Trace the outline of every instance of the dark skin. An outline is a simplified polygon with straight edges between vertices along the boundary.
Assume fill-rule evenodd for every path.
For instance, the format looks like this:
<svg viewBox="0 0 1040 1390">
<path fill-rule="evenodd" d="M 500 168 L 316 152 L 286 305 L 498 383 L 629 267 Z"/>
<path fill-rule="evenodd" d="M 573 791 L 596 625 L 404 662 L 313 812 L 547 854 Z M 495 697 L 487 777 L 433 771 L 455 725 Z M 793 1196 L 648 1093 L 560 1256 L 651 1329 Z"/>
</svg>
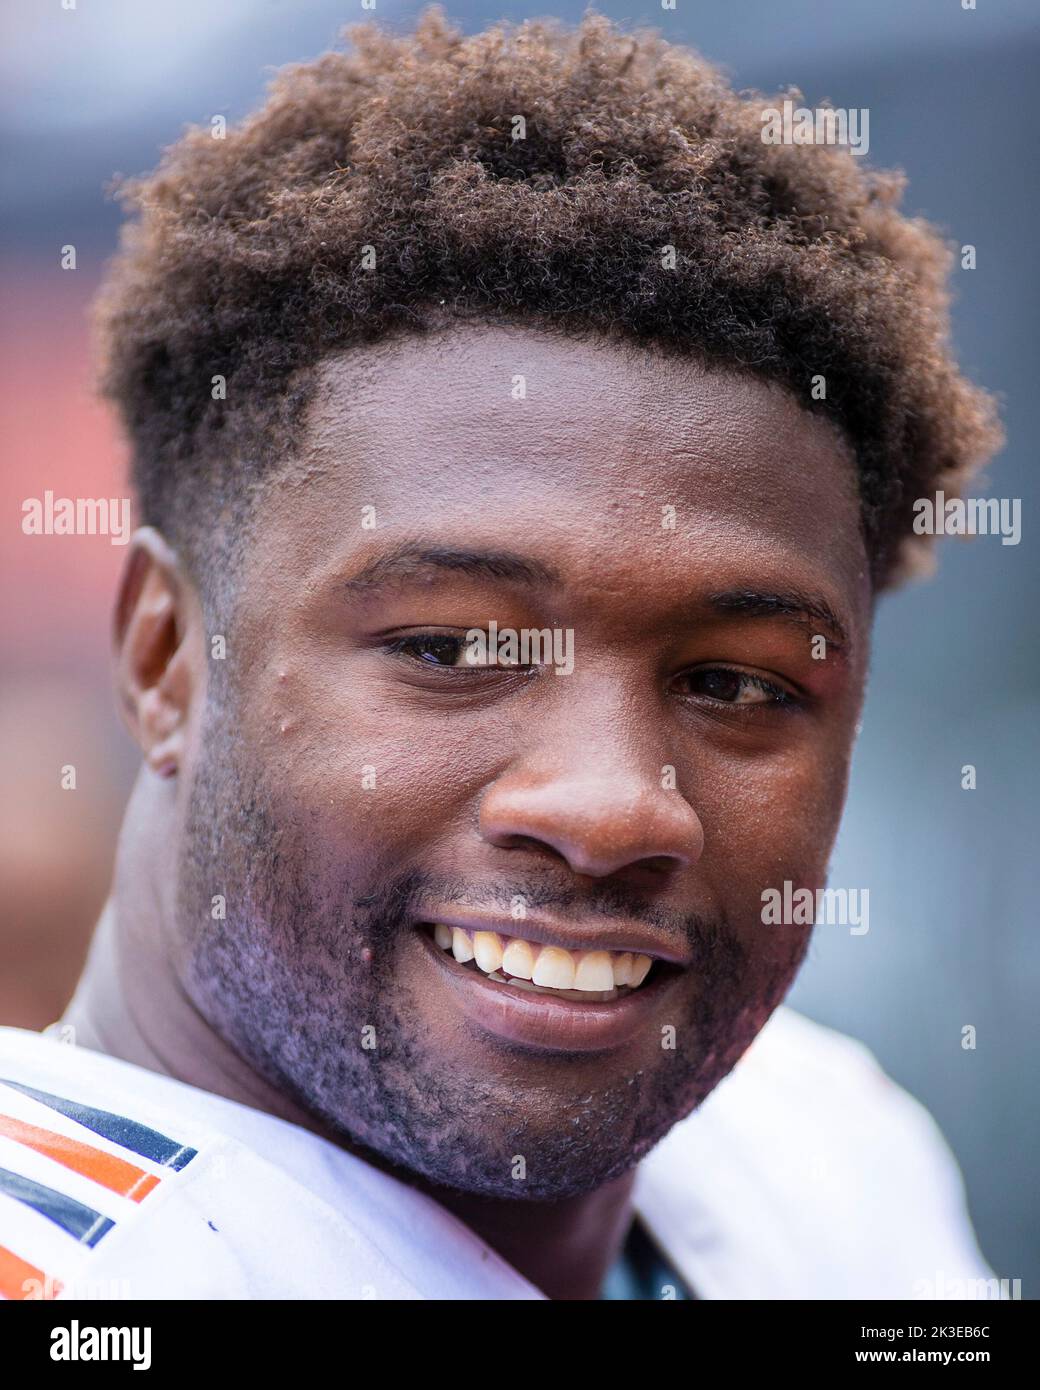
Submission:
<svg viewBox="0 0 1040 1390">
<path fill-rule="evenodd" d="M 561 340 L 530 328 L 471 326 L 327 360 L 296 458 L 260 502 L 233 604 L 208 626 L 195 584 L 158 532 L 141 531 L 128 558 L 117 614 L 118 685 L 128 723 L 146 758 L 126 821 L 107 920 L 114 961 L 94 967 L 69 1018 L 108 1050 L 310 1128 L 431 1192 L 551 1298 L 594 1298 L 626 1232 L 635 1162 L 733 1068 L 792 983 L 811 929 L 761 923 L 763 888 L 822 886 L 843 802 L 865 678 L 871 603 L 850 448 L 831 425 L 758 379 L 595 341 Z M 670 972 L 631 1037 L 587 1051 L 517 1044 L 483 1028 L 460 1003 L 469 988 L 420 945 L 420 929 L 448 905 L 502 909 L 519 893 L 576 949 L 635 922 L 661 942 Z M 501 626 L 573 629 L 574 669 L 459 671 L 433 642 L 494 621 Z M 228 638 L 223 665 L 210 658 L 214 630 Z"/>
</svg>

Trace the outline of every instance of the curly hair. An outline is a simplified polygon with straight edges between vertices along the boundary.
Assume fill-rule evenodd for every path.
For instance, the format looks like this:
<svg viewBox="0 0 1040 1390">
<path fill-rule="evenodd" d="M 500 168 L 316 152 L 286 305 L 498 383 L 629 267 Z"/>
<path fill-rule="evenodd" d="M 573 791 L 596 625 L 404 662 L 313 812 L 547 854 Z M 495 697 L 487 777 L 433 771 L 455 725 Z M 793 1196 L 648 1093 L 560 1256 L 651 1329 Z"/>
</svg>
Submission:
<svg viewBox="0 0 1040 1390">
<path fill-rule="evenodd" d="M 876 588 L 893 585 L 928 555 L 929 538 L 912 534 L 912 500 L 941 487 L 951 497 L 1002 442 L 992 398 L 962 378 L 950 351 L 947 283 L 952 254 L 929 224 L 900 214 L 901 175 L 869 170 L 843 146 L 764 144 L 762 95 L 734 92 L 716 67 L 652 31 L 624 32 L 592 12 L 573 30 L 551 20 L 504 24 L 467 38 L 434 6 L 405 37 L 366 23 L 344 31 L 352 46 L 278 73 L 263 107 L 219 140 L 206 126 L 187 130 L 149 177 L 125 182 L 118 193 L 132 213 L 98 304 L 102 390 L 117 404 L 131 443 L 133 480 L 143 520 L 160 527 L 200 565 L 219 516 L 226 521 L 285 458 L 324 355 L 401 332 L 420 333 L 455 318 L 536 323 L 564 333 L 600 332 L 751 373 L 787 387 L 805 408 L 834 418 L 855 450 L 863 526 Z M 813 400 L 812 379 L 824 376 L 826 399 Z M 215 376 L 226 380 L 226 400 L 210 387 Z"/>
</svg>

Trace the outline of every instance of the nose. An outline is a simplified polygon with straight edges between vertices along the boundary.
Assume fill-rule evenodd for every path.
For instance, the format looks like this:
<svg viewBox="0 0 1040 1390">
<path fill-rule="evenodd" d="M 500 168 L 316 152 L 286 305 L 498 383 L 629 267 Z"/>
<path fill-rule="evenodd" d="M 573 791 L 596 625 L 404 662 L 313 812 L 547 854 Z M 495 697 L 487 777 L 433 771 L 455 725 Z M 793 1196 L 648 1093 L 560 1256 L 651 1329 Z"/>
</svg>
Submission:
<svg viewBox="0 0 1040 1390">
<path fill-rule="evenodd" d="M 659 875 L 696 863 L 704 847 L 703 827 L 695 810 L 665 775 L 639 775 L 632 769 L 619 769 L 611 773 L 563 769 L 538 771 L 520 768 L 504 773 L 485 793 L 479 813 L 482 838 L 501 848 L 523 848 L 548 851 L 562 858 L 574 873 L 599 878 L 630 869 L 646 870 Z"/>
</svg>

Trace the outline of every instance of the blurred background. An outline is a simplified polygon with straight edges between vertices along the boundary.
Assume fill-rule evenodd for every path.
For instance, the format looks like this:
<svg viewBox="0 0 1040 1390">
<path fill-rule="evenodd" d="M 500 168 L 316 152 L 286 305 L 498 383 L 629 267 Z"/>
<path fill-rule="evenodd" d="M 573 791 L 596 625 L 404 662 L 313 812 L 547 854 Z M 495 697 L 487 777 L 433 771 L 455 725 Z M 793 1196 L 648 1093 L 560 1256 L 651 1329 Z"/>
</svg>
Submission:
<svg viewBox="0 0 1040 1390">
<path fill-rule="evenodd" d="M 1038 1075 L 1035 760 L 1038 701 L 1037 586 L 1032 458 L 1040 428 L 1035 329 L 1037 309 L 1035 81 L 1040 43 L 1034 0 L 914 0 L 784 0 L 676 0 L 676 10 L 600 2 L 599 10 L 622 22 L 651 24 L 727 67 L 737 87 L 800 87 L 808 103 L 870 109 L 870 162 L 905 169 L 910 181 L 905 207 L 940 224 L 954 244 L 977 247 L 977 269 L 956 272 L 955 341 L 966 371 L 1001 396 L 1009 445 L 974 493 L 1022 499 L 1023 542 L 1005 548 L 995 536 L 943 544 L 938 577 L 884 601 L 878 623 L 871 689 L 831 882 L 870 890 L 870 933 L 821 926 L 790 1002 L 807 1014 L 867 1042 L 891 1075 L 929 1107 L 959 1156 L 982 1249 L 1000 1276 L 1020 1280 L 1027 1299 L 1040 1289 L 1040 1209 L 1033 1170 L 1040 1137 Z M 105 409 L 93 399 L 85 311 L 116 238 L 119 212 L 105 192 L 112 175 L 144 172 L 187 124 L 239 118 L 259 102 L 272 69 L 330 48 L 343 24 L 374 17 L 353 0 L 114 0 L 4 1 L 0 69 L 3 114 L 0 381 L 3 444 L 0 631 L 7 673 L 0 699 L 0 865 L 4 910 L 0 926 L 0 1023 L 39 1028 L 57 1018 L 71 992 L 107 885 L 122 807 L 137 761 L 110 699 L 107 632 L 115 577 L 125 552 L 106 537 L 23 536 L 20 522 L 26 497 L 125 497 L 124 452 Z M 447 13 L 469 33 L 495 20 L 552 13 L 574 22 L 584 6 L 556 0 L 551 5 L 452 3 Z M 376 19 L 407 27 L 420 6 L 377 0 Z M 60 768 L 76 766 L 76 795 L 60 789 Z M 977 767 L 977 790 L 961 790 L 961 767 Z M 61 269 L 61 248 L 76 246 L 76 270 Z M 974 1050 L 961 1047 L 965 1027 L 976 1029 Z"/>
</svg>

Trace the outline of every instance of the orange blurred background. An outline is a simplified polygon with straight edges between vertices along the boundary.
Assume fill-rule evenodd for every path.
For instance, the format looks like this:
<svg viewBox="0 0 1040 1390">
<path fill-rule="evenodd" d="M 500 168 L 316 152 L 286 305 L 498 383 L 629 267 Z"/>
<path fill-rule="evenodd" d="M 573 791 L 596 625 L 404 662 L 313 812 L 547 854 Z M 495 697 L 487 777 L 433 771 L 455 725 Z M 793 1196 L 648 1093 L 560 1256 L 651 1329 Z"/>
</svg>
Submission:
<svg viewBox="0 0 1040 1390">
<path fill-rule="evenodd" d="M 46 261 L 33 257 L 10 258 L 2 267 L 4 330 L 0 343 L 0 372 L 5 466 L 0 484 L 5 528 L 0 554 L 0 585 L 7 599 L 0 611 L 0 641 L 6 654 L 0 709 L 0 759 L 5 787 L 0 809 L 0 890 L 5 909 L 0 941 L 0 1023 L 39 1028 L 57 1018 L 73 988 L 110 875 L 112 850 L 123 804 L 137 760 L 110 698 L 108 628 L 116 578 L 127 549 L 104 536 L 27 535 L 22 532 L 23 503 L 51 489 L 56 497 L 126 497 L 125 452 L 110 414 L 92 392 L 87 309 L 99 279 L 99 266 L 62 271 L 57 245 Z M 75 767 L 76 789 L 62 789 L 62 767 Z"/>
</svg>

